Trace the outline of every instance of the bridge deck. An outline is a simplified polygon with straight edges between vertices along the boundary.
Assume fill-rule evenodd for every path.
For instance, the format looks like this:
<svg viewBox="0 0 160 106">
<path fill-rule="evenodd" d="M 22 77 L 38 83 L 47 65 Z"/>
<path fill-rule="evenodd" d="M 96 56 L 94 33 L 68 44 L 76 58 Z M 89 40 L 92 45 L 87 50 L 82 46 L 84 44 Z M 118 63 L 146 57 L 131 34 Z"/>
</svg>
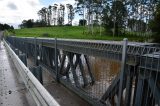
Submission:
<svg viewBox="0 0 160 106">
<path fill-rule="evenodd" d="M 0 50 L 0 106 L 36 106 L 36 105 L 32 98 L 29 94 L 29 93 L 25 87 L 25 86 L 22 81 L 19 77 L 20 77 L 15 68 L 13 64 L 8 56 L 6 51 L 3 45 L 1 45 Z"/>
</svg>

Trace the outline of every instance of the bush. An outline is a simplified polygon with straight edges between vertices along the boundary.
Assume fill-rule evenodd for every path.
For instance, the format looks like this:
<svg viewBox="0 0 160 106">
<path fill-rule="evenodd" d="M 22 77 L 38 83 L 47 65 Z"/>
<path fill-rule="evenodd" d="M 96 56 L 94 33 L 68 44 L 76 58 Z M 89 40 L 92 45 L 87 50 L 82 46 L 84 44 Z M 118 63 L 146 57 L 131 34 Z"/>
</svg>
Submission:
<svg viewBox="0 0 160 106">
<path fill-rule="evenodd" d="M 79 22 L 79 26 L 86 26 L 87 22 L 86 20 L 82 19 L 80 19 Z"/>
<path fill-rule="evenodd" d="M 42 33 L 42 37 L 49 37 L 49 34 L 48 33 L 44 33 L 43 35 Z"/>
</svg>

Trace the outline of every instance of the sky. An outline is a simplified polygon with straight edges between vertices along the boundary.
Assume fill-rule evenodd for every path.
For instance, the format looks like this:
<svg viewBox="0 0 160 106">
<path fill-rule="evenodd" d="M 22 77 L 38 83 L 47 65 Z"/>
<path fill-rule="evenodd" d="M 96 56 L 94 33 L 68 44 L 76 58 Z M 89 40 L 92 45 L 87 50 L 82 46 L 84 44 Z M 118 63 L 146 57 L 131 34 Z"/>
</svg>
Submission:
<svg viewBox="0 0 160 106">
<path fill-rule="evenodd" d="M 43 7 L 49 7 L 47 6 L 52 5 L 56 3 L 57 4 L 65 4 L 69 3 L 74 5 L 75 4 L 75 0 L 0 0 L 0 23 L 6 23 L 10 25 L 12 25 L 16 28 L 18 28 L 18 26 L 23 20 L 32 19 L 37 20 L 38 18 L 37 12 Z M 75 24 L 77 23 L 79 19 L 78 20 L 77 15 L 73 22 Z M 66 23 L 67 19 L 65 22 Z"/>
</svg>

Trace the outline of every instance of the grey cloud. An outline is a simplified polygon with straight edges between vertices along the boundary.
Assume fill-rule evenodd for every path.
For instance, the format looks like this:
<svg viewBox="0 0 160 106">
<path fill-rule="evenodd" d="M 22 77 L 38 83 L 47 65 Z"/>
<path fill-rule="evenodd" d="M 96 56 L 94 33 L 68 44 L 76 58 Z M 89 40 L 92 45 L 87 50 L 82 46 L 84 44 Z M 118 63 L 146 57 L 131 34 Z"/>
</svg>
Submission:
<svg viewBox="0 0 160 106">
<path fill-rule="evenodd" d="M 8 3 L 7 7 L 8 7 L 13 10 L 17 10 L 18 9 L 16 5 L 13 3 Z"/>
<path fill-rule="evenodd" d="M 37 3 L 33 1 L 28 1 L 29 4 L 33 7 L 37 5 Z"/>
</svg>

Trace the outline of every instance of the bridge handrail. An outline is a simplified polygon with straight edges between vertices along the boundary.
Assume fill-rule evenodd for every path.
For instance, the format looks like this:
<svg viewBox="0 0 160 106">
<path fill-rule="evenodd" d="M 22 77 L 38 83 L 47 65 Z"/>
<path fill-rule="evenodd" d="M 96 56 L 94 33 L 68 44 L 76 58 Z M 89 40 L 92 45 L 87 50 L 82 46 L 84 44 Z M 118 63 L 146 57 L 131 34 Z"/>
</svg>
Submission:
<svg viewBox="0 0 160 106">
<path fill-rule="evenodd" d="M 56 41 L 57 49 L 61 49 L 61 50 L 73 52 L 83 54 L 95 56 L 106 57 L 108 58 L 108 54 L 107 56 L 106 53 L 112 54 L 116 54 L 121 55 L 122 51 L 122 42 L 113 41 L 95 40 L 88 40 L 70 39 L 65 39 L 57 38 L 59 39 L 51 38 L 44 38 L 36 37 L 38 38 L 30 37 L 17 37 L 11 36 L 7 38 L 10 39 L 10 37 L 13 42 L 16 41 L 20 43 L 20 42 L 29 43 L 35 45 L 35 44 L 47 47 L 55 48 L 55 39 Z M 129 55 L 136 56 L 147 54 L 150 54 L 154 52 L 152 51 L 160 51 L 158 44 L 154 43 L 144 43 L 132 42 L 128 42 L 127 50 L 127 54 Z M 20 41 L 17 41 L 18 40 Z"/>
<path fill-rule="evenodd" d="M 29 91 L 35 101 L 37 105 L 38 106 L 60 106 L 57 102 L 50 94 L 40 83 L 34 76 L 30 71 L 23 63 L 14 52 L 10 47 L 4 39 L 4 44 L 7 49 L 7 50 L 13 61 L 20 75 L 24 82 L 26 87 Z"/>
</svg>

